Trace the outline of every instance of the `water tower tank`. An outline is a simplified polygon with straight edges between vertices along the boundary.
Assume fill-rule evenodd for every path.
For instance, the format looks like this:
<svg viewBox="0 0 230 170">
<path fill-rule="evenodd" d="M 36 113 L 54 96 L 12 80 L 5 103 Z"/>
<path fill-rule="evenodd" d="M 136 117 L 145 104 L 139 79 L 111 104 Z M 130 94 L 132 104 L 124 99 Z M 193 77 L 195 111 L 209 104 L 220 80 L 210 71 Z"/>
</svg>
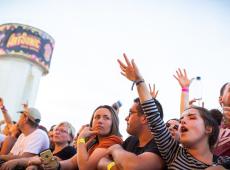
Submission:
<svg viewBox="0 0 230 170">
<path fill-rule="evenodd" d="M 39 29 L 27 25 L 12 23 L 0 25 L 0 95 L 4 100 L 5 105 L 9 113 L 15 121 L 19 116 L 16 112 L 22 109 L 22 103 L 28 103 L 29 106 L 34 106 L 39 85 L 40 80 L 42 76 L 48 74 L 51 60 L 51 58 L 54 46 L 54 41 L 52 37 L 43 31 Z"/>
</svg>

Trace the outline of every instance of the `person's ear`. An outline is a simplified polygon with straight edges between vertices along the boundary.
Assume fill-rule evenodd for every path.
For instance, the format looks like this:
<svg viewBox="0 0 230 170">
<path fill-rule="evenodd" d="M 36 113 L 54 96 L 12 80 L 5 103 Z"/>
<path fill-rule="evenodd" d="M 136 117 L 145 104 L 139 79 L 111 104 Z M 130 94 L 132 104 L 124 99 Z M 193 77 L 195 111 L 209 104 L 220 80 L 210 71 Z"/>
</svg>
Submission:
<svg viewBox="0 0 230 170">
<path fill-rule="evenodd" d="M 141 122 L 144 124 L 148 123 L 147 119 L 145 115 L 142 115 L 141 118 Z"/>
</svg>

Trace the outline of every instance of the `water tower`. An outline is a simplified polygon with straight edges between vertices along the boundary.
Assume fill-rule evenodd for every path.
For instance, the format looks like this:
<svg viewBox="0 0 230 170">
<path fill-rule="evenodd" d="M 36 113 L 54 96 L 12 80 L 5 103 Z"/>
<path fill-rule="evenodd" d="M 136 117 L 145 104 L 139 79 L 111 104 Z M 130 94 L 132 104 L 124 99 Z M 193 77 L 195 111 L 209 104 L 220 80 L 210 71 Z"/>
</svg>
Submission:
<svg viewBox="0 0 230 170">
<path fill-rule="evenodd" d="M 29 106 L 34 106 L 39 85 L 40 80 L 42 76 L 48 74 L 53 50 L 54 46 L 54 41 L 52 37 L 43 31 L 39 29 L 26 25 L 12 23 L 0 25 L 0 95 L 4 100 L 5 105 L 9 113 L 15 121 L 19 116 L 16 112 L 21 109 L 23 103 L 28 103 Z"/>
</svg>

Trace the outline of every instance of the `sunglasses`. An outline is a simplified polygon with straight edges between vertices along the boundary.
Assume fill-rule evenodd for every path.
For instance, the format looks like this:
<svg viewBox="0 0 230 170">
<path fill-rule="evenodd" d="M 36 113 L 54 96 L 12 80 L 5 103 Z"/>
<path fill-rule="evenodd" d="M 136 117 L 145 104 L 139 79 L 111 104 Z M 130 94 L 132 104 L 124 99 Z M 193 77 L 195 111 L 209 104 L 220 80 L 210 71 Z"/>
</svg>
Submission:
<svg viewBox="0 0 230 170">
<path fill-rule="evenodd" d="M 174 125 L 172 128 L 176 130 L 178 130 L 179 126 L 178 125 Z M 172 126 L 172 124 L 168 123 L 166 123 L 166 127 L 168 128 Z"/>
</svg>

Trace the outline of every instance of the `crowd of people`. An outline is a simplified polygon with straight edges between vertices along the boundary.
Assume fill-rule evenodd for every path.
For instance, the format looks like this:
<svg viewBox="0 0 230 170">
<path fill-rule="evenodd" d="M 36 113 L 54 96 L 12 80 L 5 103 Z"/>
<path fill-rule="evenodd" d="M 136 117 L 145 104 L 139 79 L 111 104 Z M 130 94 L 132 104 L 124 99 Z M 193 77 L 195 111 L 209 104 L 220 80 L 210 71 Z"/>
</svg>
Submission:
<svg viewBox="0 0 230 170">
<path fill-rule="evenodd" d="M 3 116 L 5 125 L 0 136 L 0 141 L 1 145 L 0 152 L 0 170 L 20 169 L 33 170 L 38 170 L 42 169 L 49 170 L 113 170 L 163 170 L 167 169 L 180 170 L 197 170 L 201 169 L 210 170 L 221 170 L 230 169 L 230 83 L 225 83 L 220 91 L 219 103 L 223 109 L 222 112 L 214 108 L 211 110 L 194 105 L 194 100 L 189 100 L 189 87 L 192 80 L 188 78 L 186 70 L 178 69 L 174 76 L 181 88 L 180 111 L 177 118 L 171 119 L 165 123 L 163 120 L 163 108 L 157 98 L 158 91 L 153 87 L 146 85 L 145 80 L 133 59 L 131 60 L 123 53 L 124 61 L 118 60 L 122 75 L 133 83 L 136 88 L 138 95 L 130 108 L 129 113 L 125 119 L 127 123 L 127 131 L 130 136 L 126 139 L 123 139 L 119 129 L 118 107 L 107 105 L 100 105 L 93 111 L 91 119 L 88 124 L 83 125 L 76 135 L 75 128 L 68 122 L 61 122 L 53 126 L 47 131 L 45 127 L 40 125 L 41 115 L 38 109 L 25 105 L 17 122 L 12 121 L 10 115 L 4 105 L 4 101 L 0 97 L 0 106 Z M 51 154 L 44 157 L 42 155 L 47 149 Z"/>
</svg>

